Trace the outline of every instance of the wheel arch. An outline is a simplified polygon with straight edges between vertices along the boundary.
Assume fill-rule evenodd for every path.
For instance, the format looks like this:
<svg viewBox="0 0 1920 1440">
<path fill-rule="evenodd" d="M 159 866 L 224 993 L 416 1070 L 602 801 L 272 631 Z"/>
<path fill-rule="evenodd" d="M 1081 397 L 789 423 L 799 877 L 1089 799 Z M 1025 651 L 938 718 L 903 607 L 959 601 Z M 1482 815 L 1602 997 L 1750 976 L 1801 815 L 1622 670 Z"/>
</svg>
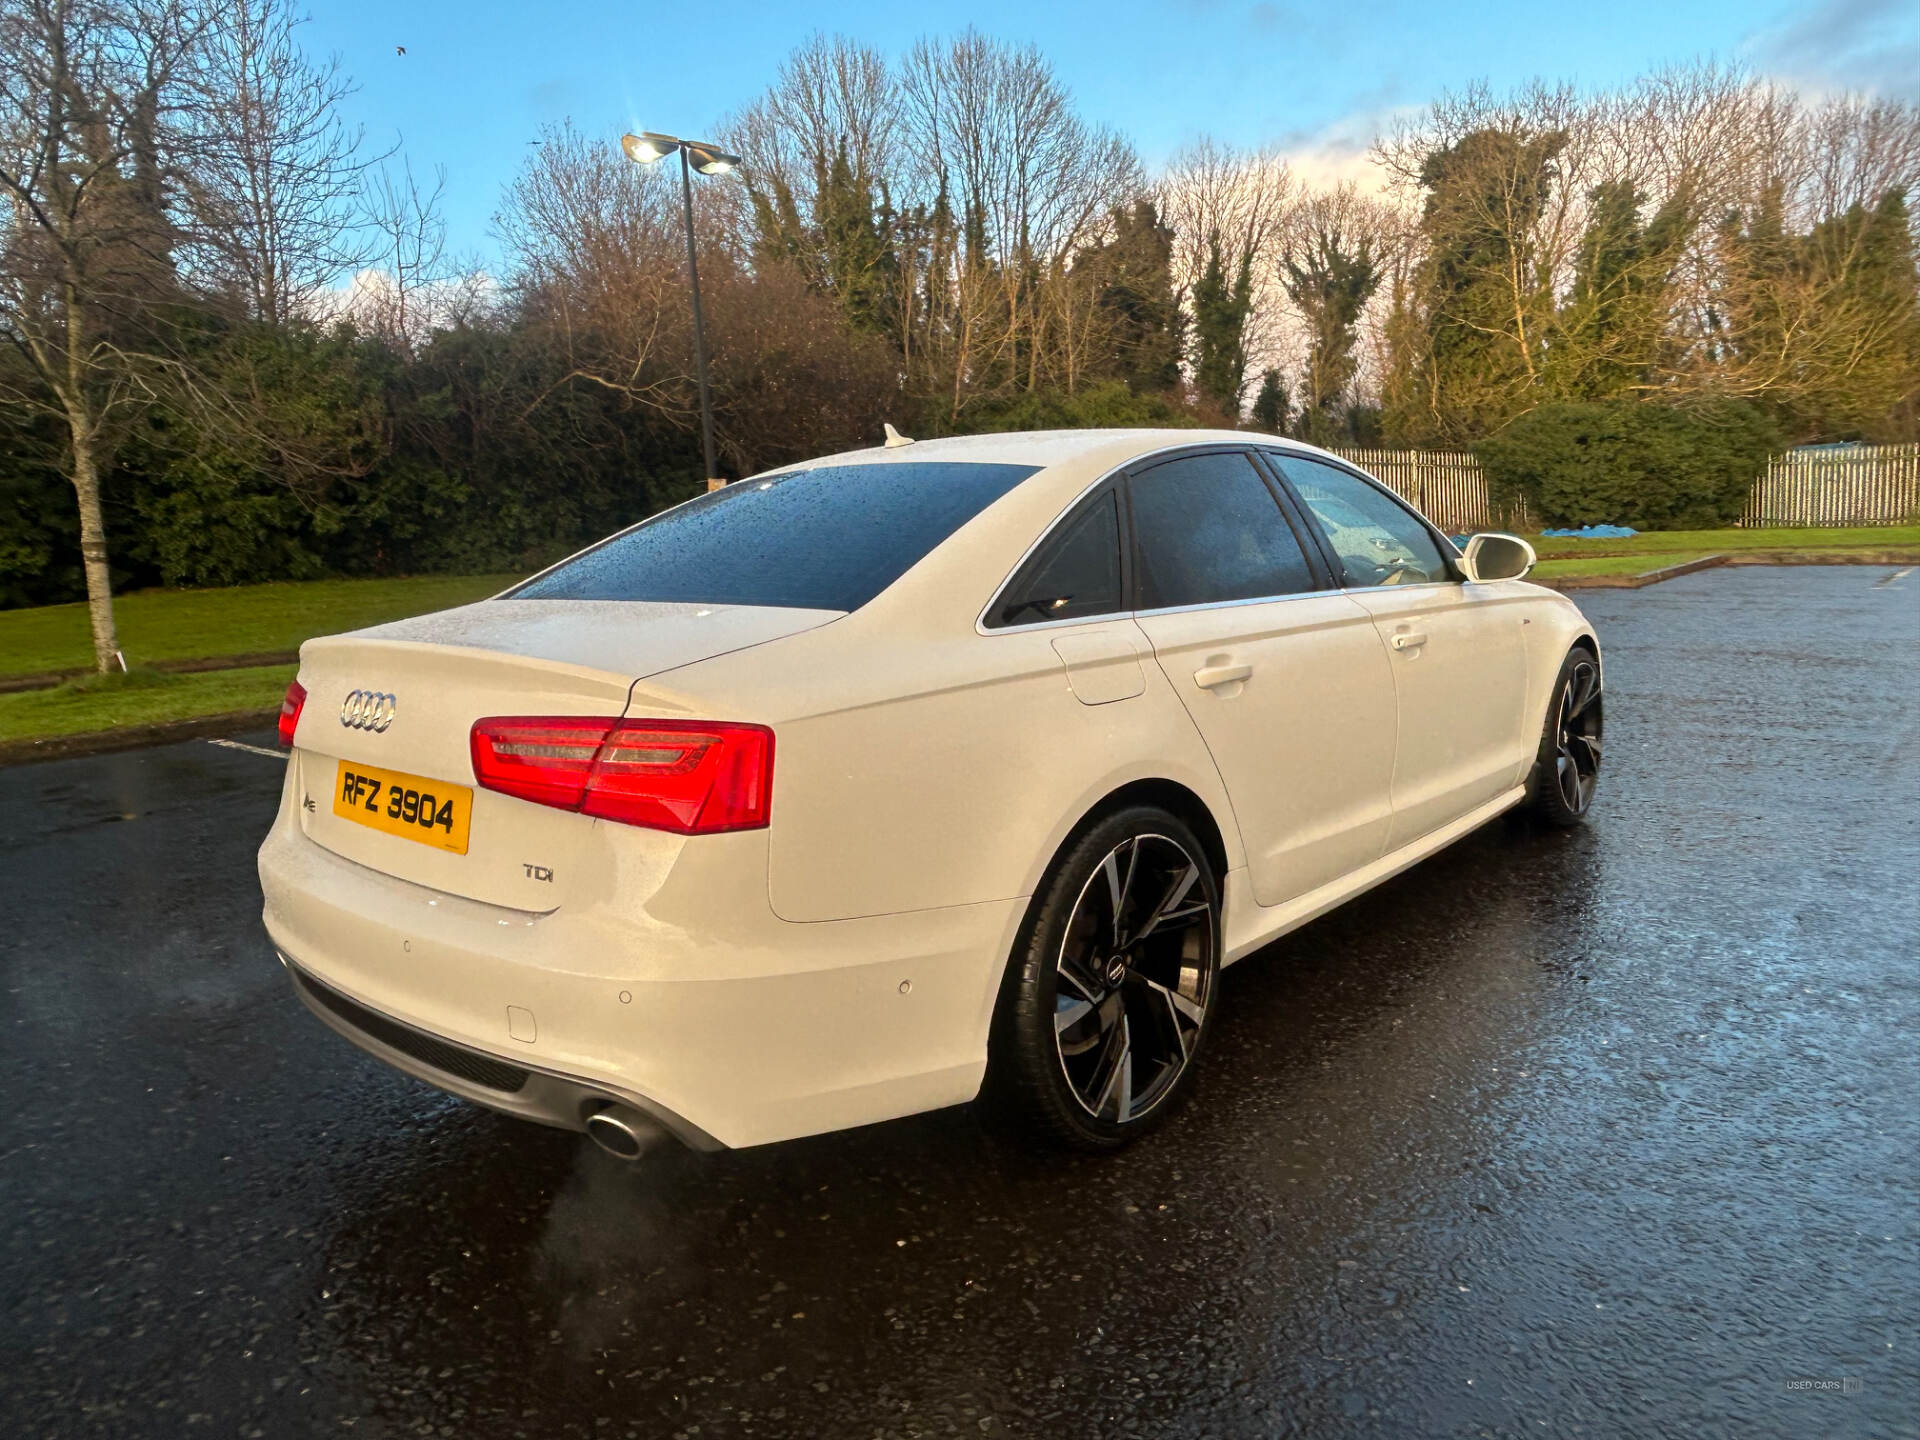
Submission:
<svg viewBox="0 0 1920 1440">
<path fill-rule="evenodd" d="M 1584 650 L 1590 654 L 1598 672 L 1600 688 L 1604 694 L 1606 675 L 1606 666 L 1597 637 L 1590 626 L 1585 626 L 1573 634 L 1569 640 L 1561 661 L 1575 650 Z M 1556 673 L 1559 666 L 1556 662 Z"/>
<path fill-rule="evenodd" d="M 1227 874 L 1239 858 L 1230 845 L 1238 839 L 1237 832 L 1227 830 L 1213 812 L 1212 806 L 1190 786 L 1165 776 L 1145 776 L 1116 785 L 1082 809 L 1080 815 L 1062 830 L 1035 876 L 1029 895 L 1030 904 L 1044 889 L 1062 859 L 1087 831 L 1110 815 L 1134 805 L 1151 805 L 1165 810 L 1182 820 L 1199 840 L 1215 872 L 1216 882 L 1224 889 Z M 1023 936 L 1026 928 L 1024 919 L 1020 928 Z"/>
<path fill-rule="evenodd" d="M 1204 799 L 1184 784 L 1164 777 L 1152 777 L 1130 782 L 1111 791 L 1099 801 L 1071 828 L 1055 854 L 1055 860 L 1086 830 L 1109 814 L 1132 805 L 1152 805 L 1172 813 L 1190 828 L 1201 843 L 1215 871 L 1217 883 L 1223 885 L 1229 868 L 1229 856 L 1221 826 Z"/>
</svg>

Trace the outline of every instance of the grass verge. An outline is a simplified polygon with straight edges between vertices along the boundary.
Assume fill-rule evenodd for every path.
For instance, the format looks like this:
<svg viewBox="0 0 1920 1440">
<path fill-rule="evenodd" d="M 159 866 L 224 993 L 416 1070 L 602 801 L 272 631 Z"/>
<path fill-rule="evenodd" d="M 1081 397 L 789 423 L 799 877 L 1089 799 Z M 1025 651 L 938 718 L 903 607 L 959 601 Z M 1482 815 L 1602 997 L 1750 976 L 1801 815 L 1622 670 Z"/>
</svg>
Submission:
<svg viewBox="0 0 1920 1440">
<path fill-rule="evenodd" d="M 1663 557 L 1671 555 L 1687 558 L 1713 553 L 1735 554 L 1769 550 L 1827 552 L 1920 549 L 1920 525 L 1894 526 L 1707 530 L 1697 531 L 1647 532 L 1626 539 L 1580 540 L 1534 534 L 1526 536 L 1543 562 L 1618 556 Z M 1644 568 L 1651 569 L 1672 561 L 1655 560 Z"/>
<path fill-rule="evenodd" d="M 222 589 L 137 591 L 115 598 L 115 615 L 123 651 L 132 667 L 161 661 L 271 654 L 296 650 L 303 640 L 463 604 L 497 593 L 519 577 L 482 575 L 275 583 Z M 72 604 L 0 612 L 0 675 L 29 675 L 91 668 L 93 659 L 86 605 Z"/>
<path fill-rule="evenodd" d="M 1549 581 L 1562 579 L 1620 575 L 1634 576 L 1700 558 L 1715 551 L 1688 550 L 1675 552 L 1651 552 L 1633 555 L 1584 557 L 1569 559 L 1542 560 L 1532 571 L 1529 578 Z"/>
<path fill-rule="evenodd" d="M 183 675 L 136 669 L 124 675 L 90 676 L 49 689 L 0 695 L 0 743 L 101 732 L 244 711 L 265 711 L 278 707 L 296 666 L 266 666 Z"/>
</svg>

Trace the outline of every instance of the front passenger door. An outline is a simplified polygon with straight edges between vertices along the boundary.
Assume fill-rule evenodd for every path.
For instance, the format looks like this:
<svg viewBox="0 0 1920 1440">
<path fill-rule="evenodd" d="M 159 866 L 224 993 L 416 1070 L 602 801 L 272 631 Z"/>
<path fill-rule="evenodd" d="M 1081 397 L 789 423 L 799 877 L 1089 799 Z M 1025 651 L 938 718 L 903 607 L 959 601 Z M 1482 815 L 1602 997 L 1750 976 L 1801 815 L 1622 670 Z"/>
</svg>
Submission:
<svg viewBox="0 0 1920 1440">
<path fill-rule="evenodd" d="M 1385 650 L 1365 608 L 1333 590 L 1309 537 L 1289 522 L 1276 489 L 1245 450 L 1214 450 L 1149 464 L 1129 474 L 1137 622 L 1208 746 L 1228 792 L 1248 858 L 1250 889 L 1262 907 L 1283 904 L 1360 868 L 1381 855 L 1391 823 L 1390 787 L 1396 724 L 1392 677 Z"/>
<path fill-rule="evenodd" d="M 1269 452 L 1320 530 L 1334 563 L 1342 566 L 1347 592 L 1371 614 L 1390 652 L 1399 714 L 1398 741 L 1392 786 L 1394 819 L 1388 849 L 1396 849 L 1484 805 L 1519 783 L 1537 737 L 1524 714 L 1526 679 L 1523 594 L 1508 584 L 1470 585 L 1459 580 L 1426 523 L 1383 488 L 1335 465 L 1289 452 Z"/>
</svg>

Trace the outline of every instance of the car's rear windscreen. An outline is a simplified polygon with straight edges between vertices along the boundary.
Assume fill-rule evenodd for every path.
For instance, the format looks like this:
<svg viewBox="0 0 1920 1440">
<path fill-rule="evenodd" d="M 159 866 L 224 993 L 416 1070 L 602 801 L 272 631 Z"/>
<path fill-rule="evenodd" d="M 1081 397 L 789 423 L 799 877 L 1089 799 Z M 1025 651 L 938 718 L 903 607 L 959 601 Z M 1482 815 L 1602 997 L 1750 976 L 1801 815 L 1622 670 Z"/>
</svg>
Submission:
<svg viewBox="0 0 1920 1440">
<path fill-rule="evenodd" d="M 1036 471 L 1038 466 L 925 461 L 817 467 L 742 481 L 663 513 L 568 561 L 512 592 L 514 597 L 706 603 L 853 610 L 866 603 L 976 514 Z"/>
</svg>

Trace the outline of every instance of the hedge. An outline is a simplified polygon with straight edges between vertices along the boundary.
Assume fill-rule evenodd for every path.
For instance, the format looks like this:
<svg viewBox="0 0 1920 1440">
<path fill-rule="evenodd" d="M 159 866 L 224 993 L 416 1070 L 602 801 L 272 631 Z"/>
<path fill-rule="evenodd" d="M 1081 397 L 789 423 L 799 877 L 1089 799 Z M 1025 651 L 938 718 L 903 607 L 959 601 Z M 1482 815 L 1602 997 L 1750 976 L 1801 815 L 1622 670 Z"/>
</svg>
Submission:
<svg viewBox="0 0 1920 1440">
<path fill-rule="evenodd" d="M 1754 481 L 1782 439 L 1766 412 L 1746 402 L 1714 399 L 1683 406 L 1640 400 L 1550 403 L 1527 413 L 1475 448 L 1497 508 L 1522 498 L 1541 523 L 1554 527 L 1609 523 L 1645 530 L 1708 529 L 1731 525 L 1738 519 Z"/>
</svg>

